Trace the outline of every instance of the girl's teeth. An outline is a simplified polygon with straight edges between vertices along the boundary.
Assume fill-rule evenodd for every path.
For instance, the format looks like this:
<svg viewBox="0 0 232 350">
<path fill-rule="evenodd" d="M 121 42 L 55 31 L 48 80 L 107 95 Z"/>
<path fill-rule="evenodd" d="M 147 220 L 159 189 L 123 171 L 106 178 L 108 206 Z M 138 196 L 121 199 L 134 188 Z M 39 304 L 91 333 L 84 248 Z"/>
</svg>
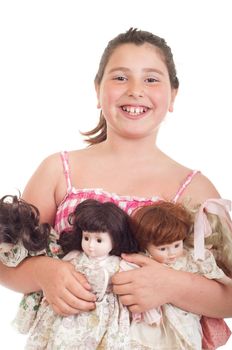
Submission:
<svg viewBox="0 0 232 350">
<path fill-rule="evenodd" d="M 123 111 L 124 111 L 132 115 L 138 115 L 146 112 L 148 108 L 144 107 L 136 107 L 128 106 L 124 106 L 122 107 Z"/>
</svg>

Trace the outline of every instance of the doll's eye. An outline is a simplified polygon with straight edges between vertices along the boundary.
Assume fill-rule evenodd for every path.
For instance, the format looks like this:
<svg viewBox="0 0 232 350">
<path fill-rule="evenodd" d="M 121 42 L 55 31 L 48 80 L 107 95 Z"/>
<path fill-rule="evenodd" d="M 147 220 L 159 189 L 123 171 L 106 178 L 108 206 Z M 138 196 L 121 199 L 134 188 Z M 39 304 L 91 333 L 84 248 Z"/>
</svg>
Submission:
<svg viewBox="0 0 232 350">
<path fill-rule="evenodd" d="M 103 242 L 102 241 L 102 239 L 98 238 L 97 241 L 99 243 Z"/>
<path fill-rule="evenodd" d="M 159 250 L 163 252 L 166 251 L 166 247 L 160 247 Z"/>
<path fill-rule="evenodd" d="M 86 241 L 90 240 L 89 239 L 89 237 L 85 236 L 84 239 Z"/>
</svg>

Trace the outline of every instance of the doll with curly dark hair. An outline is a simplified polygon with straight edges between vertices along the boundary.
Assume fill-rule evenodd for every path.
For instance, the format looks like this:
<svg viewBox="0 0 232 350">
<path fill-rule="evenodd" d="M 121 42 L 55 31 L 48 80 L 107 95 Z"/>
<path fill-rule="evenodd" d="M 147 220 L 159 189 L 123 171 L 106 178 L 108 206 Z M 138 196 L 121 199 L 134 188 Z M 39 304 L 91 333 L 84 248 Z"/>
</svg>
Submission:
<svg viewBox="0 0 232 350">
<path fill-rule="evenodd" d="M 57 242 L 58 236 L 49 224 L 45 223 L 40 223 L 40 215 L 38 209 L 33 205 L 28 203 L 18 196 L 6 195 L 0 199 L 0 261 L 5 265 L 9 267 L 15 267 L 20 264 L 23 260 L 29 257 L 39 255 L 46 255 L 54 258 L 58 258 L 63 253 L 61 247 Z M 40 304 L 43 297 L 42 291 L 38 291 L 23 295 L 17 315 L 13 323 L 19 332 L 24 334 L 28 332 L 34 322 Z"/>
</svg>

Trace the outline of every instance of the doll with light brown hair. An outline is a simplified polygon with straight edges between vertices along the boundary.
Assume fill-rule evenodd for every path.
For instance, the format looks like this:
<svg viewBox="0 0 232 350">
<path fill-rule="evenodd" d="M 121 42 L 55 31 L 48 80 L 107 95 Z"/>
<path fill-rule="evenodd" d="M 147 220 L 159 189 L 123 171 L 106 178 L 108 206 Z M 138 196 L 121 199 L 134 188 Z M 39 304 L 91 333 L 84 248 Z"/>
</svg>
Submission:
<svg viewBox="0 0 232 350">
<path fill-rule="evenodd" d="M 139 245 L 141 251 L 160 263 L 165 264 L 168 268 L 200 274 L 210 279 L 214 279 L 224 284 L 232 283 L 231 281 L 218 266 L 212 253 L 207 249 L 205 249 L 204 260 L 195 259 L 193 242 L 194 222 L 193 213 L 181 204 L 165 201 L 160 201 L 148 206 L 141 207 L 134 212 L 132 216 L 132 228 Z M 166 304 L 157 309 L 153 309 L 133 317 L 131 328 L 131 342 L 135 349 L 137 345 L 142 349 L 198 349 L 202 349 L 202 330 L 200 321 L 201 315 L 194 314 L 183 310 L 170 304 Z"/>
</svg>

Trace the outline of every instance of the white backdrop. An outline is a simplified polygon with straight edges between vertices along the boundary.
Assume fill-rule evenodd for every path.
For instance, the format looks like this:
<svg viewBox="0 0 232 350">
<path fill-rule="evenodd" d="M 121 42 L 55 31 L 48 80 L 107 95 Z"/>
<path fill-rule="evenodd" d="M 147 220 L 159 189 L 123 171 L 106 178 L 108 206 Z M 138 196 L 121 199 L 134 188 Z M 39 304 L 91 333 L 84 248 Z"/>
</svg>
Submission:
<svg viewBox="0 0 232 350">
<path fill-rule="evenodd" d="M 109 39 L 133 26 L 152 32 L 164 37 L 172 48 L 180 81 L 180 89 L 173 114 L 168 116 L 160 132 L 158 141 L 161 148 L 177 160 L 192 168 L 199 169 L 212 180 L 223 197 L 232 199 L 232 190 L 230 183 L 232 172 L 228 160 L 231 150 L 231 96 L 232 68 L 230 0 L 196 0 L 192 1 L 180 0 L 142 0 L 93 1 L 85 0 L 82 4 L 78 1 L 24 0 L 0 0 L 0 7 L 0 166 L 0 195 L 16 193 L 18 189 L 22 191 L 32 173 L 44 157 L 60 150 L 84 147 L 78 130 L 88 130 L 95 125 L 98 118 L 93 82 L 101 54 Z M 5 344 L 3 350 L 22 349 L 25 339 L 14 331 L 10 324 L 16 310 L 20 295 L 0 287 L 0 316 L 1 344 Z M 232 340 L 222 349 L 232 349 Z M 232 327 L 232 319 L 227 321 Z"/>
</svg>

